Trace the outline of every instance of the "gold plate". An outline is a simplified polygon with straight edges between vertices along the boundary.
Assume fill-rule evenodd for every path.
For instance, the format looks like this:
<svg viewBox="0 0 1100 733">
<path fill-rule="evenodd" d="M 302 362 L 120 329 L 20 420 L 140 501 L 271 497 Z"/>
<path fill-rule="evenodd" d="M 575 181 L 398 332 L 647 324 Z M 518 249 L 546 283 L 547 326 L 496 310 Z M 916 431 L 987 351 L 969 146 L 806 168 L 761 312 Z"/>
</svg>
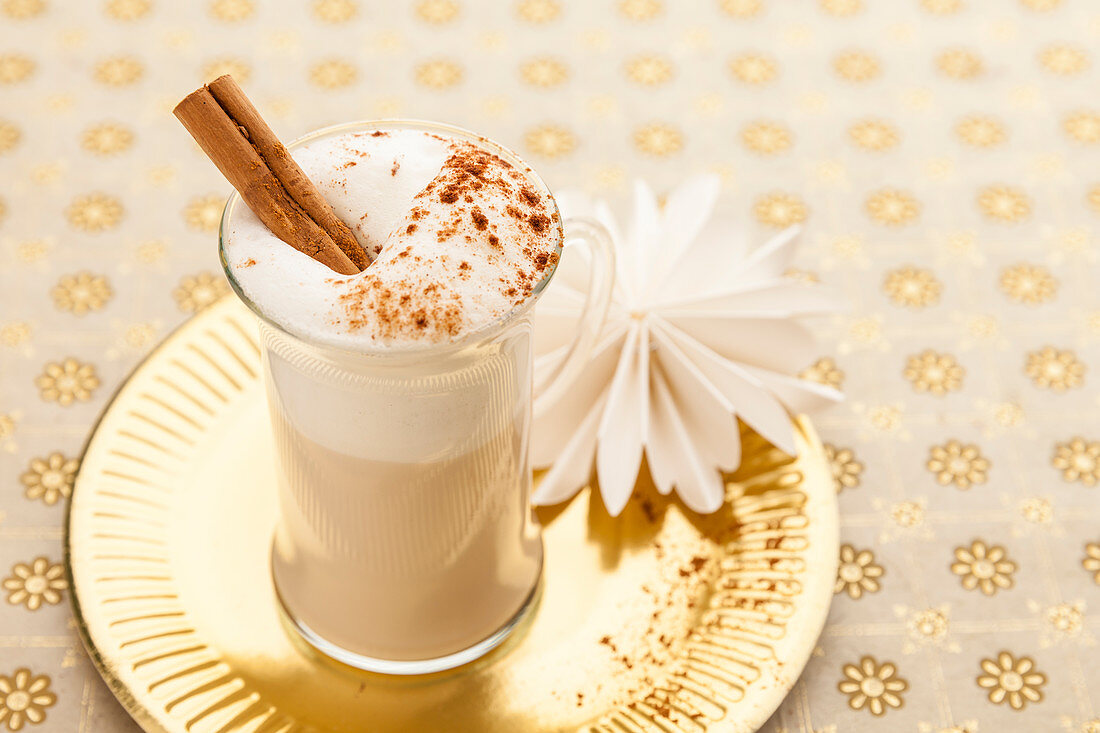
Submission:
<svg viewBox="0 0 1100 733">
<path fill-rule="evenodd" d="M 773 712 L 800 674 L 825 620 L 836 572 L 837 524 L 835 493 L 819 441 L 807 419 L 798 420 L 799 458 L 789 459 L 751 432 L 744 433 L 744 464 L 729 480 L 726 505 L 715 515 L 698 516 L 642 481 L 622 516 L 612 520 L 587 489 L 567 504 L 540 511 L 547 553 L 541 601 L 515 638 L 487 658 L 452 673 L 403 680 L 358 672 L 318 660 L 295 645 L 282 627 L 269 572 L 269 544 L 276 516 L 274 461 L 253 318 L 231 295 L 186 323 L 151 354 L 119 391 L 90 438 L 75 487 L 67 525 L 66 552 L 75 610 L 87 648 L 115 695 L 146 730 L 167 733 L 354 731 L 582 731 L 753 732 Z"/>
</svg>

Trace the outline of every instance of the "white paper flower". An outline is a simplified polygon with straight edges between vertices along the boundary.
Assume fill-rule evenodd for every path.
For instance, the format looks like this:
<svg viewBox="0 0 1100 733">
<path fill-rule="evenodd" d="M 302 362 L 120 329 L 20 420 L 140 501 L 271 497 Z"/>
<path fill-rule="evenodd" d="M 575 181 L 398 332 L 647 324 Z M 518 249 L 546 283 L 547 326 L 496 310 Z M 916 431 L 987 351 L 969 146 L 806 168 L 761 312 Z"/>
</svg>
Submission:
<svg viewBox="0 0 1100 733">
<path fill-rule="evenodd" d="M 799 228 L 792 227 L 752 250 L 742 228 L 711 220 L 720 190 L 716 176 L 690 179 L 670 193 L 662 207 L 646 184 L 635 183 L 633 213 L 624 231 L 607 205 L 569 191 L 557 196 L 563 215 L 594 217 L 610 230 L 618 259 L 615 289 L 606 324 L 587 367 L 559 400 L 535 417 L 532 458 L 537 467 L 551 466 L 532 498 L 537 505 L 563 502 L 588 483 L 594 460 L 605 507 L 617 517 L 630 497 L 645 453 L 655 485 L 665 495 L 675 489 L 686 505 L 697 512 L 714 512 L 724 500 L 723 472 L 735 471 L 741 461 L 739 418 L 780 449 L 793 454 L 795 447 L 790 416 L 840 400 L 837 390 L 793 377 L 815 358 L 814 334 L 793 319 L 838 310 L 843 302 L 827 289 L 782 276 L 792 258 Z M 536 309 L 535 334 L 540 354 L 535 365 L 536 384 L 563 360 L 581 306 L 587 278 L 585 262 L 565 256 L 551 286 Z"/>
</svg>

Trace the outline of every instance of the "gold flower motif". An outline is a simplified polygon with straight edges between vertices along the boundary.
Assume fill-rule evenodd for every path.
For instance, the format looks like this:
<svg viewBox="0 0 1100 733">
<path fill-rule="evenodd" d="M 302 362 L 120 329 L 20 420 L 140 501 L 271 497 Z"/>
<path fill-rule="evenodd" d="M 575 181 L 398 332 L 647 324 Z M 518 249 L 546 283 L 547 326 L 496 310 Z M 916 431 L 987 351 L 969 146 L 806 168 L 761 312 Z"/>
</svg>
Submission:
<svg viewBox="0 0 1100 733">
<path fill-rule="evenodd" d="M 997 591 L 1011 588 L 1014 583 L 1012 575 L 1017 569 L 1016 563 L 1008 559 L 1004 548 L 998 545 L 988 546 L 982 540 L 974 540 L 969 548 L 962 546 L 955 548 L 954 553 L 956 561 L 950 565 L 951 571 L 961 578 L 961 585 L 968 590 L 980 589 L 982 593 L 988 596 L 994 595 Z"/>
<path fill-rule="evenodd" d="M 1073 75 L 1083 71 L 1089 66 L 1089 59 L 1087 54 L 1079 48 L 1065 44 L 1054 44 L 1043 49 L 1039 55 L 1040 64 L 1047 70 L 1053 73 L 1061 75 Z"/>
<path fill-rule="evenodd" d="M 932 14 L 939 15 L 948 15 L 959 11 L 963 6 L 962 0 L 921 0 L 921 5 L 923 9 Z"/>
<path fill-rule="evenodd" d="M 6 16 L 13 19 L 20 20 L 31 18 L 41 14 L 46 8 L 44 0 L 4 0 L 0 6 L 0 10 Z"/>
<path fill-rule="evenodd" d="M 994 185 L 983 188 L 979 193 L 978 204 L 981 211 L 988 219 L 1011 223 L 1017 223 L 1027 218 L 1031 212 L 1031 205 L 1026 195 L 1021 191 L 1012 187 L 1001 185 Z"/>
<path fill-rule="evenodd" d="M 35 725 L 42 723 L 46 717 L 46 709 L 56 704 L 56 695 L 50 691 L 51 679 L 45 675 L 33 676 L 28 668 L 18 668 L 11 677 L 0 675 L 0 722 L 6 723 L 9 731 L 20 731 L 26 722 Z"/>
<path fill-rule="evenodd" d="M 878 580 L 884 573 L 884 569 L 874 562 L 874 556 L 871 550 L 857 550 L 849 544 L 845 544 L 841 547 L 838 570 L 838 574 L 834 587 L 834 594 L 845 592 L 853 599 L 860 599 L 864 592 L 873 593 L 880 590 L 880 584 Z"/>
<path fill-rule="evenodd" d="M 345 61 L 337 59 L 331 59 L 314 64 L 310 69 L 309 77 L 312 84 L 323 89 L 335 89 L 345 87 L 353 83 L 356 79 L 358 73 L 356 67 Z"/>
<path fill-rule="evenodd" d="M 960 389 L 965 375 L 965 369 L 957 363 L 956 359 L 951 355 L 938 353 L 932 350 L 927 350 L 908 358 L 903 375 L 912 385 L 915 392 L 929 392 L 938 396 Z"/>
<path fill-rule="evenodd" d="M 798 374 L 798 378 L 838 389 L 842 386 L 845 376 L 831 357 L 822 357 L 809 367 Z"/>
<path fill-rule="evenodd" d="M 77 459 L 68 458 L 59 452 L 54 452 L 43 458 L 35 458 L 31 460 L 27 470 L 21 475 L 20 480 L 26 488 L 25 495 L 30 500 L 41 499 L 46 505 L 53 506 L 59 499 L 70 497 L 79 463 Z"/>
<path fill-rule="evenodd" d="M 683 136 L 677 128 L 664 123 L 652 123 L 636 128 L 633 134 L 633 142 L 636 148 L 645 153 L 657 156 L 664 156 L 679 152 L 683 146 Z"/>
<path fill-rule="evenodd" d="M 944 444 L 930 447 L 930 458 L 926 464 L 927 469 L 934 474 L 938 483 L 942 485 L 954 484 L 962 490 L 969 489 L 972 485 L 986 483 L 990 462 L 982 456 L 979 448 L 972 444 L 963 444 L 953 439 Z"/>
<path fill-rule="evenodd" d="M 770 155 L 782 152 L 790 148 L 792 140 L 792 136 L 789 130 L 781 124 L 764 121 L 757 121 L 746 125 L 741 132 L 742 141 L 747 148 L 755 152 Z"/>
<path fill-rule="evenodd" d="M 96 65 L 94 71 L 94 77 L 97 82 L 110 86 L 124 86 L 134 83 L 140 79 L 145 71 L 141 62 L 133 57 L 125 56 L 107 58 Z"/>
<path fill-rule="evenodd" d="M 899 141 L 899 136 L 895 127 L 886 122 L 873 119 L 866 119 L 855 122 L 848 129 L 849 136 L 859 147 L 869 150 L 878 152 L 887 150 L 896 146 Z"/>
<path fill-rule="evenodd" d="M 419 18 L 426 22 L 434 24 L 440 24 L 452 21 L 458 14 L 460 9 L 458 3 L 454 0 L 423 0 L 416 5 L 416 12 Z"/>
<path fill-rule="evenodd" d="M 869 216 L 878 223 L 890 226 L 903 226 L 912 222 L 918 217 L 920 210 L 920 204 L 915 198 L 904 192 L 894 189 L 882 189 L 871 194 L 865 202 L 865 208 Z"/>
<path fill-rule="evenodd" d="M 62 276 L 50 292 L 56 308 L 80 316 L 92 311 L 100 310 L 112 297 L 113 291 L 106 277 L 85 271 L 74 274 Z"/>
<path fill-rule="evenodd" d="M 250 0 L 213 0 L 209 6 L 209 12 L 216 19 L 227 22 L 235 22 L 247 19 L 252 15 L 255 9 L 254 3 Z"/>
<path fill-rule="evenodd" d="M 251 76 L 251 68 L 248 63 L 240 59 L 227 57 L 212 60 L 203 66 L 202 73 L 203 79 L 209 81 L 227 74 L 233 76 L 238 83 L 245 84 Z"/>
<path fill-rule="evenodd" d="M 1039 265 L 1023 264 L 1018 264 L 1002 270 L 999 284 L 1002 291 L 1013 301 L 1033 305 L 1053 300 L 1058 288 L 1058 282 L 1045 267 Z"/>
<path fill-rule="evenodd" d="M 50 247 L 47 241 L 40 239 L 21 242 L 16 249 L 16 254 L 19 260 L 26 263 L 31 263 L 40 261 L 45 259 L 49 251 Z M 0 201 L 0 218 L 2 218 L 3 208 L 2 201 Z"/>
<path fill-rule="evenodd" d="M 848 326 L 848 331 L 854 341 L 866 345 L 874 345 L 880 343 L 882 339 L 882 328 L 883 320 L 881 316 L 869 316 L 865 317 L 853 319 Z"/>
<path fill-rule="evenodd" d="M 540 87 L 552 87 L 563 83 L 568 77 L 568 69 L 566 65 L 557 59 L 546 57 L 533 59 L 521 65 L 520 70 L 523 81 L 530 85 Z"/>
<path fill-rule="evenodd" d="M 1079 142 L 1090 144 L 1100 142 L 1100 114 L 1089 111 L 1077 111 L 1067 116 L 1063 121 L 1063 128 L 1069 135 Z"/>
<path fill-rule="evenodd" d="M 880 66 L 878 60 L 871 54 L 860 51 L 848 51 L 838 54 L 833 61 L 833 68 L 836 74 L 842 79 L 853 82 L 865 82 L 875 78 L 880 72 Z"/>
<path fill-rule="evenodd" d="M 850 16 L 860 12 L 863 8 L 862 0 L 819 0 L 822 10 L 831 15 L 842 17 Z"/>
<path fill-rule="evenodd" d="M 844 678 L 838 684 L 838 691 L 849 696 L 848 704 L 852 710 L 860 710 L 866 708 L 875 716 L 883 716 L 889 708 L 902 708 L 903 702 L 902 693 L 909 688 L 906 680 L 897 676 L 896 666 L 888 661 L 880 665 L 873 657 L 864 656 L 858 665 L 848 664 L 843 667 Z"/>
<path fill-rule="evenodd" d="M 8 603 L 14 605 L 24 604 L 28 610 L 35 611 L 45 602 L 50 605 L 56 605 L 62 601 L 62 592 L 68 587 L 64 575 L 64 567 L 60 564 L 53 564 L 45 557 L 37 557 L 30 565 L 18 563 L 12 567 L 12 575 L 4 579 L 3 588 L 8 591 Z"/>
<path fill-rule="evenodd" d="M 31 336 L 31 328 L 29 324 L 25 322 L 12 322 L 0 326 L 0 344 L 10 347 L 16 347 L 28 342 Z"/>
<path fill-rule="evenodd" d="M 628 61 L 625 67 L 627 77 L 633 82 L 647 86 L 654 86 L 662 84 L 670 80 L 673 72 L 672 64 L 665 58 L 649 54 L 635 57 Z"/>
<path fill-rule="evenodd" d="M 354 0 L 314 0 L 311 6 L 314 16 L 325 22 L 332 23 L 343 23 L 352 19 L 358 13 L 358 6 Z"/>
<path fill-rule="evenodd" d="M 991 147 L 1001 144 L 1006 138 L 1005 128 L 993 118 L 981 116 L 972 116 L 963 119 L 956 125 L 955 130 L 957 136 L 965 143 L 978 147 Z"/>
<path fill-rule="evenodd" d="M 971 79 L 981 74 L 984 70 L 981 58 L 972 52 L 964 49 L 951 49 L 940 54 L 936 59 L 936 64 L 941 73 L 953 79 Z"/>
<path fill-rule="evenodd" d="M 862 463 L 856 459 L 854 452 L 849 448 L 839 448 L 826 442 L 823 446 L 827 460 L 829 464 L 837 493 L 846 488 L 856 488 L 860 485 L 861 477 L 864 467 Z"/>
<path fill-rule="evenodd" d="M 1087 486 L 1093 486 L 1100 482 L 1100 441 L 1088 441 L 1081 437 L 1075 437 L 1066 442 L 1056 444 L 1052 462 L 1053 467 L 1062 471 L 1063 479 L 1068 482 L 1079 481 Z"/>
<path fill-rule="evenodd" d="M 7 84 L 12 84 L 24 81 L 34 72 L 36 65 L 33 60 L 20 54 L 0 54 L 0 83 Z"/>
<path fill-rule="evenodd" d="M 938 303 L 942 290 L 942 286 L 931 271 L 910 266 L 904 266 L 887 273 L 882 288 L 896 305 L 916 308 L 923 308 Z"/>
<path fill-rule="evenodd" d="M 1062 0 L 1020 0 L 1024 6 L 1032 10 L 1040 12 L 1048 12 L 1053 10 L 1061 5 Z"/>
<path fill-rule="evenodd" d="M 0 154 L 6 153 L 17 145 L 22 136 L 20 129 L 15 125 L 5 120 L 0 120 Z"/>
<path fill-rule="evenodd" d="M 186 223 L 190 228 L 205 232 L 216 232 L 220 225 L 221 216 L 225 205 L 225 198 L 215 193 L 191 199 L 183 210 L 183 216 Z"/>
<path fill-rule="evenodd" d="M 1081 631 L 1082 626 L 1084 608 L 1082 603 L 1060 603 L 1047 608 L 1044 613 L 1045 621 L 1057 635 L 1071 636 Z"/>
<path fill-rule="evenodd" d="M 560 3 L 555 0 L 523 0 L 518 7 L 518 13 L 521 18 L 529 22 L 539 24 L 549 22 L 557 18 L 560 13 Z"/>
<path fill-rule="evenodd" d="M 184 276 L 174 290 L 173 295 L 179 309 L 185 312 L 196 312 L 215 302 L 223 295 L 228 292 L 228 285 L 223 277 L 217 276 L 209 272 L 201 272 L 194 275 Z"/>
<path fill-rule="evenodd" d="M 156 325 L 151 323 L 136 323 L 125 328 L 119 341 L 127 347 L 136 351 L 142 351 L 154 341 L 157 331 Z"/>
<path fill-rule="evenodd" d="M 416 81 L 423 86 L 435 89 L 441 89 L 456 85 L 463 79 L 463 68 L 452 60 L 438 59 L 419 64 L 416 69 L 415 74 Z"/>
<path fill-rule="evenodd" d="M 1082 561 L 1082 565 L 1086 571 L 1094 574 L 1093 579 L 1100 586 L 1100 542 L 1088 543 L 1085 546 L 1085 555 Z"/>
<path fill-rule="evenodd" d="M 783 277 L 791 278 L 803 284 L 810 285 L 821 283 L 820 277 L 815 272 L 798 268 L 791 267 L 782 272 Z"/>
<path fill-rule="evenodd" d="M 118 199 L 111 196 L 99 193 L 94 193 L 75 198 L 66 210 L 66 216 L 71 226 L 86 232 L 98 232 L 114 228 L 119 222 L 123 215 L 123 208 Z"/>
<path fill-rule="evenodd" d="M 139 19 L 147 14 L 151 8 L 151 4 L 150 0 L 109 0 L 106 5 L 106 11 L 109 16 L 117 20 L 127 21 Z"/>
<path fill-rule="evenodd" d="M 909 635 L 923 642 L 929 641 L 934 642 L 942 640 L 947 634 L 949 625 L 947 615 L 939 609 L 929 608 L 910 615 L 905 622 Z"/>
<path fill-rule="evenodd" d="M 1059 350 L 1049 346 L 1039 350 L 1028 353 L 1025 372 L 1037 387 L 1051 389 L 1060 392 L 1083 385 L 1085 365 L 1078 360 L 1073 352 L 1068 350 Z"/>
<path fill-rule="evenodd" d="M 13 413 L 5 414 L 0 413 L 0 443 L 2 443 L 14 435 L 16 428 L 16 420 Z"/>
<path fill-rule="evenodd" d="M 763 5 L 762 0 L 720 0 L 719 6 L 723 12 L 732 17 L 737 18 L 748 18 L 757 16 L 763 10 Z"/>
<path fill-rule="evenodd" d="M 525 135 L 525 141 L 526 147 L 536 154 L 549 158 L 557 158 L 571 153 L 576 148 L 576 137 L 566 129 L 556 125 L 547 124 L 538 126 L 528 130 Z"/>
<path fill-rule="evenodd" d="M 784 228 L 805 221 L 808 215 L 808 210 L 804 202 L 798 197 L 792 194 L 779 192 L 758 197 L 754 204 L 753 213 L 758 222 L 767 226 L 778 228 Z"/>
<path fill-rule="evenodd" d="M 1087 200 L 1090 207 L 1100 213 L 1100 183 L 1090 188 L 1087 196 Z"/>
<path fill-rule="evenodd" d="M 1029 523 L 1040 525 L 1050 525 L 1053 520 L 1053 508 L 1048 500 L 1041 498 L 1030 498 L 1021 503 L 1020 508 L 1021 516 Z"/>
<path fill-rule="evenodd" d="M 1008 651 L 1001 651 L 996 660 L 986 658 L 980 661 L 981 672 L 976 681 L 979 687 L 988 690 L 988 700 L 995 704 L 1002 704 L 1006 702 L 1015 710 L 1023 710 L 1028 702 L 1035 703 L 1042 701 L 1043 695 L 1041 689 L 1047 682 L 1046 676 L 1035 669 L 1033 660 L 1026 657 L 1015 658 Z"/>
<path fill-rule="evenodd" d="M 775 79 L 778 74 L 778 65 L 774 60 L 768 57 L 756 54 L 748 54 L 734 58 L 730 63 L 729 68 L 734 77 L 747 84 L 760 85 L 768 83 Z"/>
<path fill-rule="evenodd" d="M 662 3 L 658 0 L 620 0 L 618 4 L 618 10 L 625 17 L 631 20 L 640 21 L 651 20 L 662 12 L 663 8 Z"/>
<path fill-rule="evenodd" d="M 59 363 L 49 363 L 45 365 L 43 373 L 36 378 L 35 383 L 40 389 L 40 396 L 44 401 L 55 402 L 62 406 L 69 406 L 75 401 L 88 401 L 91 397 L 92 393 L 100 384 L 93 365 L 79 362 L 70 356 Z"/>
<path fill-rule="evenodd" d="M 120 125 L 109 123 L 104 123 L 88 127 L 81 136 L 81 145 L 86 151 L 99 155 L 110 155 L 121 152 L 130 147 L 134 137 L 130 130 Z"/>
</svg>

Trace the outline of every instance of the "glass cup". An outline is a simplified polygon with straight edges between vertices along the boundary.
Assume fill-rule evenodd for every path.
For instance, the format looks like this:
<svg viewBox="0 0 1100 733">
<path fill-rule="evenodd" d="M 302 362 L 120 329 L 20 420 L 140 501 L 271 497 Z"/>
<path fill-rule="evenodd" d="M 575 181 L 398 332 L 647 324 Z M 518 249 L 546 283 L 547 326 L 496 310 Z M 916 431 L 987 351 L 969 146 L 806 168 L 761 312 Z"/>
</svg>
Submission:
<svg viewBox="0 0 1100 733">
<path fill-rule="evenodd" d="M 289 332 L 244 295 L 227 262 L 224 245 L 239 195 L 231 196 L 220 225 L 222 263 L 232 288 L 258 317 L 264 374 L 278 462 L 280 515 L 271 552 L 274 586 L 288 625 L 320 653 L 357 668 L 391 674 L 421 674 L 450 668 L 472 661 L 501 643 L 535 601 L 542 562 L 541 533 L 528 503 L 532 482 L 528 451 L 533 404 L 552 398 L 584 365 L 600 331 L 610 299 L 614 268 L 610 239 L 600 225 L 588 220 L 555 221 L 558 253 L 565 247 L 588 250 L 589 286 L 574 342 L 554 374 L 533 390 L 532 309 L 554 273 L 550 270 L 525 302 L 456 343 L 387 349 L 369 345 L 354 352 L 335 348 Z M 416 121 L 369 121 L 321 129 L 290 144 L 290 148 L 330 135 L 367 130 L 418 129 L 467 140 L 508 161 L 553 202 L 546 185 L 516 154 L 489 140 L 458 128 Z"/>
</svg>

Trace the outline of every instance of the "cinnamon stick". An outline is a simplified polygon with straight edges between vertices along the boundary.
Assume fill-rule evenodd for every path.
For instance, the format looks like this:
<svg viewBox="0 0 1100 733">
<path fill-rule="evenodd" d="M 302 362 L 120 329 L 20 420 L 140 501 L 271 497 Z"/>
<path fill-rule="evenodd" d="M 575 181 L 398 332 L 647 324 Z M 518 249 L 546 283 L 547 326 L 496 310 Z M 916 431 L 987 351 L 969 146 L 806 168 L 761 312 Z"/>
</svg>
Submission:
<svg viewBox="0 0 1100 733">
<path fill-rule="evenodd" d="M 188 95 L 173 112 L 251 209 L 275 235 L 297 249 L 341 274 L 355 274 L 369 265 L 369 259 L 345 223 L 339 219 L 312 182 L 299 167 L 232 78 L 226 75 Z"/>
</svg>

